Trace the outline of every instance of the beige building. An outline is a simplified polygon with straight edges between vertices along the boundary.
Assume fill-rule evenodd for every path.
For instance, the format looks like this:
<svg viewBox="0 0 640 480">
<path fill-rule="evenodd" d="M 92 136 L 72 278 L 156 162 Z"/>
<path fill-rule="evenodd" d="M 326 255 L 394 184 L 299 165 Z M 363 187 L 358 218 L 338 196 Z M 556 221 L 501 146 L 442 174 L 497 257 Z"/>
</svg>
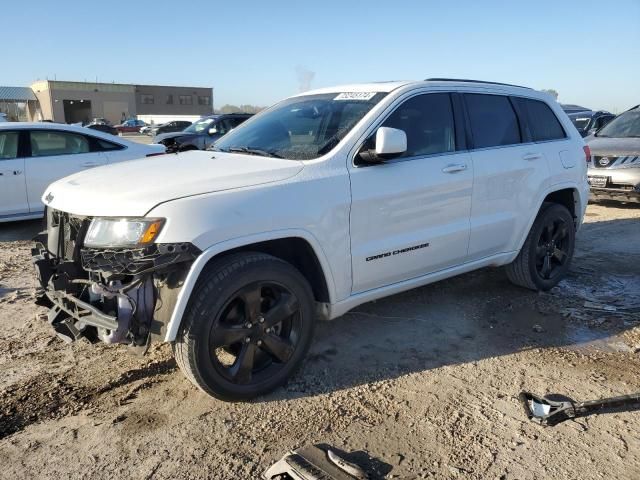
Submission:
<svg viewBox="0 0 640 480">
<path fill-rule="evenodd" d="M 99 83 L 59 81 L 46 80 L 36 82 L 30 86 L 39 103 L 43 119 L 66 123 L 88 122 L 95 118 L 104 118 L 114 124 L 130 118 L 137 118 L 147 122 L 162 123 L 169 120 L 193 120 L 213 112 L 213 88 Z"/>
<path fill-rule="evenodd" d="M 40 120 L 42 118 L 37 99 L 31 89 L 27 87 L 20 87 L 0 86 L 0 113 L 5 120 L 10 121 L 23 121 Z"/>
</svg>

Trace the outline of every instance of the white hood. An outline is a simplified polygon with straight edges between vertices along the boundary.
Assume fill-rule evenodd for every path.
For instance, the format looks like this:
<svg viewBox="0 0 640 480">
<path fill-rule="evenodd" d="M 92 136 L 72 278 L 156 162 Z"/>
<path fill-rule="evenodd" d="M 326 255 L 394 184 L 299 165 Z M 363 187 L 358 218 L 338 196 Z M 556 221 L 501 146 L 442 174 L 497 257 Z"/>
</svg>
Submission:
<svg viewBox="0 0 640 480">
<path fill-rule="evenodd" d="M 298 161 L 209 151 L 189 151 L 176 154 L 170 154 L 114 164 L 88 170 L 66 177 L 51 184 L 45 191 L 42 200 L 49 207 L 78 215 L 95 216 L 143 216 L 158 204 L 178 198 L 286 180 L 303 170 L 303 163 Z"/>
</svg>

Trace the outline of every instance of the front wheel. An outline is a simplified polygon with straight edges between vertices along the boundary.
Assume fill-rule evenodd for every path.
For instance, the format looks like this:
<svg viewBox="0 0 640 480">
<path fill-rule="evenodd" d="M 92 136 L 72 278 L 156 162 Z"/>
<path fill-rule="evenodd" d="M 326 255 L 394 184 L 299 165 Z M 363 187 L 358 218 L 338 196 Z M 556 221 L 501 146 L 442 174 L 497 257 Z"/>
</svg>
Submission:
<svg viewBox="0 0 640 480">
<path fill-rule="evenodd" d="M 314 327 L 314 301 L 311 288 L 302 274 L 291 265 L 277 258 L 259 253 L 240 253 L 224 257 L 209 267 L 207 276 L 199 283 L 189 303 L 180 332 L 173 347 L 177 363 L 189 379 L 206 393 L 220 399 L 230 401 L 246 400 L 266 393 L 283 384 L 300 365 L 311 343 Z"/>
<path fill-rule="evenodd" d="M 566 207 L 559 204 L 547 203 L 544 204 L 535 221 L 519 254 L 513 262 L 506 266 L 506 273 L 512 283 L 529 289 L 547 291 L 554 287 L 568 272 L 573 255 L 575 244 L 575 225 L 572 215 Z"/>
</svg>

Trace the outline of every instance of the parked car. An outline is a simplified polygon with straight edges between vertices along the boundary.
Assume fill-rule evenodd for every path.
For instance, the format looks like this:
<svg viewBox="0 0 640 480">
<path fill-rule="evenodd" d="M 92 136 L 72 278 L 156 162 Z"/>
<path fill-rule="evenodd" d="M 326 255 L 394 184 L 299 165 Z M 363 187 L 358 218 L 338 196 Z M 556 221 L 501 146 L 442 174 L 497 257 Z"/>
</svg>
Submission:
<svg viewBox="0 0 640 480">
<path fill-rule="evenodd" d="M 568 113 L 569 117 L 576 128 L 583 137 L 592 134 L 605 125 L 615 117 L 615 115 L 606 111 L 601 110 L 599 111 L 583 111 L 575 113 Z"/>
<path fill-rule="evenodd" d="M 158 125 L 153 124 L 149 124 L 144 126 L 139 129 L 139 133 L 149 135 L 151 135 L 151 130 Z"/>
<path fill-rule="evenodd" d="M 98 117 L 97 118 L 93 118 L 89 124 L 90 125 L 111 125 L 111 122 L 104 118 Z"/>
<path fill-rule="evenodd" d="M 118 135 L 118 132 L 116 128 L 112 126 L 107 124 L 97 123 L 93 123 L 88 125 L 87 124 L 86 128 L 99 131 L 113 135 Z"/>
<path fill-rule="evenodd" d="M 17 123 L 4 123 L 0 125 L 0 181 L 2 185 L 0 192 L 0 222 L 42 217 L 44 206 L 41 201 L 45 188 L 53 181 L 76 172 L 94 167 L 163 153 L 165 150 L 156 145 L 141 145 L 102 132 L 81 127 L 41 122 L 35 123 Z"/>
<path fill-rule="evenodd" d="M 574 104 L 561 104 L 561 107 L 565 113 L 569 114 L 583 112 L 587 111 L 591 111 L 591 109 L 589 108 Z"/>
<path fill-rule="evenodd" d="M 171 133 L 176 132 L 181 132 L 190 126 L 193 122 L 185 121 L 171 121 L 163 124 L 154 126 L 150 130 L 151 135 L 155 136 L 163 134 Z"/>
<path fill-rule="evenodd" d="M 201 118 L 183 131 L 175 133 L 166 133 L 157 135 L 154 139 L 154 143 L 158 143 L 162 144 L 167 148 L 167 152 L 171 152 L 191 150 L 204 150 L 208 148 L 221 137 L 247 120 L 252 114 L 237 113 L 233 114 L 213 115 Z"/>
<path fill-rule="evenodd" d="M 0 122 L 8 122 L 7 117 L 8 116 L 4 113 L 1 113 L 0 111 Z"/>
<path fill-rule="evenodd" d="M 190 381 L 209 394 L 225 400 L 245 400 L 280 386 L 300 365 L 311 342 L 316 318 L 334 319 L 363 303 L 483 267 L 504 265 L 513 283 L 534 290 L 549 290 L 567 274 L 588 199 L 586 145 L 559 105 L 544 93 L 522 87 L 484 82 L 441 79 L 417 82 L 388 82 L 319 89 L 291 97 L 260 113 L 216 142 L 212 151 L 192 151 L 163 156 L 153 162 L 130 162 L 72 176 L 52 184 L 43 196 L 48 206 L 48 233 L 40 236 L 34 259 L 43 293 L 39 301 L 53 306 L 48 321 L 61 337 L 71 340 L 82 337 L 144 349 L 153 341 L 171 342 L 177 362 Z M 123 179 L 135 179 L 135 188 L 122 188 Z"/>
<path fill-rule="evenodd" d="M 139 132 L 140 128 L 147 124 L 141 120 L 131 119 L 126 121 L 121 124 L 115 126 L 116 130 L 120 133 L 124 133 Z"/>
<path fill-rule="evenodd" d="M 616 200 L 630 202 L 640 202 L 640 105 L 638 105 L 619 115 L 594 134 L 585 139 L 591 151 L 591 158 L 589 163 L 588 176 L 591 189 L 591 198 L 595 200 Z"/>
</svg>

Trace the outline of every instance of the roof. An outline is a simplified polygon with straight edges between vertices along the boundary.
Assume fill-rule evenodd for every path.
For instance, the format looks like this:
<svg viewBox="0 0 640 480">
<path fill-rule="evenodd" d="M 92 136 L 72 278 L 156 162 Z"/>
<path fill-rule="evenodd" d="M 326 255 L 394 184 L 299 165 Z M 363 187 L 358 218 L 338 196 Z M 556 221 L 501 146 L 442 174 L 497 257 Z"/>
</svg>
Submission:
<svg viewBox="0 0 640 480">
<path fill-rule="evenodd" d="M 405 85 L 413 83 L 409 81 L 393 81 L 391 82 L 377 82 L 357 84 L 343 85 L 312 90 L 300 93 L 296 96 L 312 95 L 329 93 L 352 92 L 383 92 L 387 93 Z"/>
<path fill-rule="evenodd" d="M 124 137 L 119 137 L 97 130 L 79 126 L 52 122 L 2 122 L 0 125 L 0 130 L 7 129 L 15 130 L 22 129 L 43 129 L 73 132 L 83 134 L 87 134 L 117 143 L 132 143 Z"/>
<path fill-rule="evenodd" d="M 33 101 L 37 100 L 31 88 L 27 87 L 20 87 L 0 86 L 0 100 L 27 101 Z"/>
<path fill-rule="evenodd" d="M 438 87 L 478 87 L 503 90 L 508 89 L 510 90 L 515 89 L 526 90 L 529 92 L 537 92 L 529 87 L 493 82 L 475 80 L 459 79 L 437 78 L 434 78 L 421 81 L 398 81 L 376 82 L 346 85 L 317 89 L 301 93 L 295 96 L 348 92 L 383 92 L 388 93 L 400 88 L 408 86 L 419 87 L 427 85 Z"/>
<path fill-rule="evenodd" d="M 561 104 L 562 109 L 569 112 L 573 112 L 592 111 L 590 110 L 592 109 L 573 104 Z"/>
<path fill-rule="evenodd" d="M 444 78 L 428 78 L 424 80 L 427 82 L 445 82 L 464 83 L 483 84 L 504 86 L 530 89 L 531 88 L 519 85 L 504 83 L 500 82 L 488 81 L 472 79 Z"/>
</svg>

